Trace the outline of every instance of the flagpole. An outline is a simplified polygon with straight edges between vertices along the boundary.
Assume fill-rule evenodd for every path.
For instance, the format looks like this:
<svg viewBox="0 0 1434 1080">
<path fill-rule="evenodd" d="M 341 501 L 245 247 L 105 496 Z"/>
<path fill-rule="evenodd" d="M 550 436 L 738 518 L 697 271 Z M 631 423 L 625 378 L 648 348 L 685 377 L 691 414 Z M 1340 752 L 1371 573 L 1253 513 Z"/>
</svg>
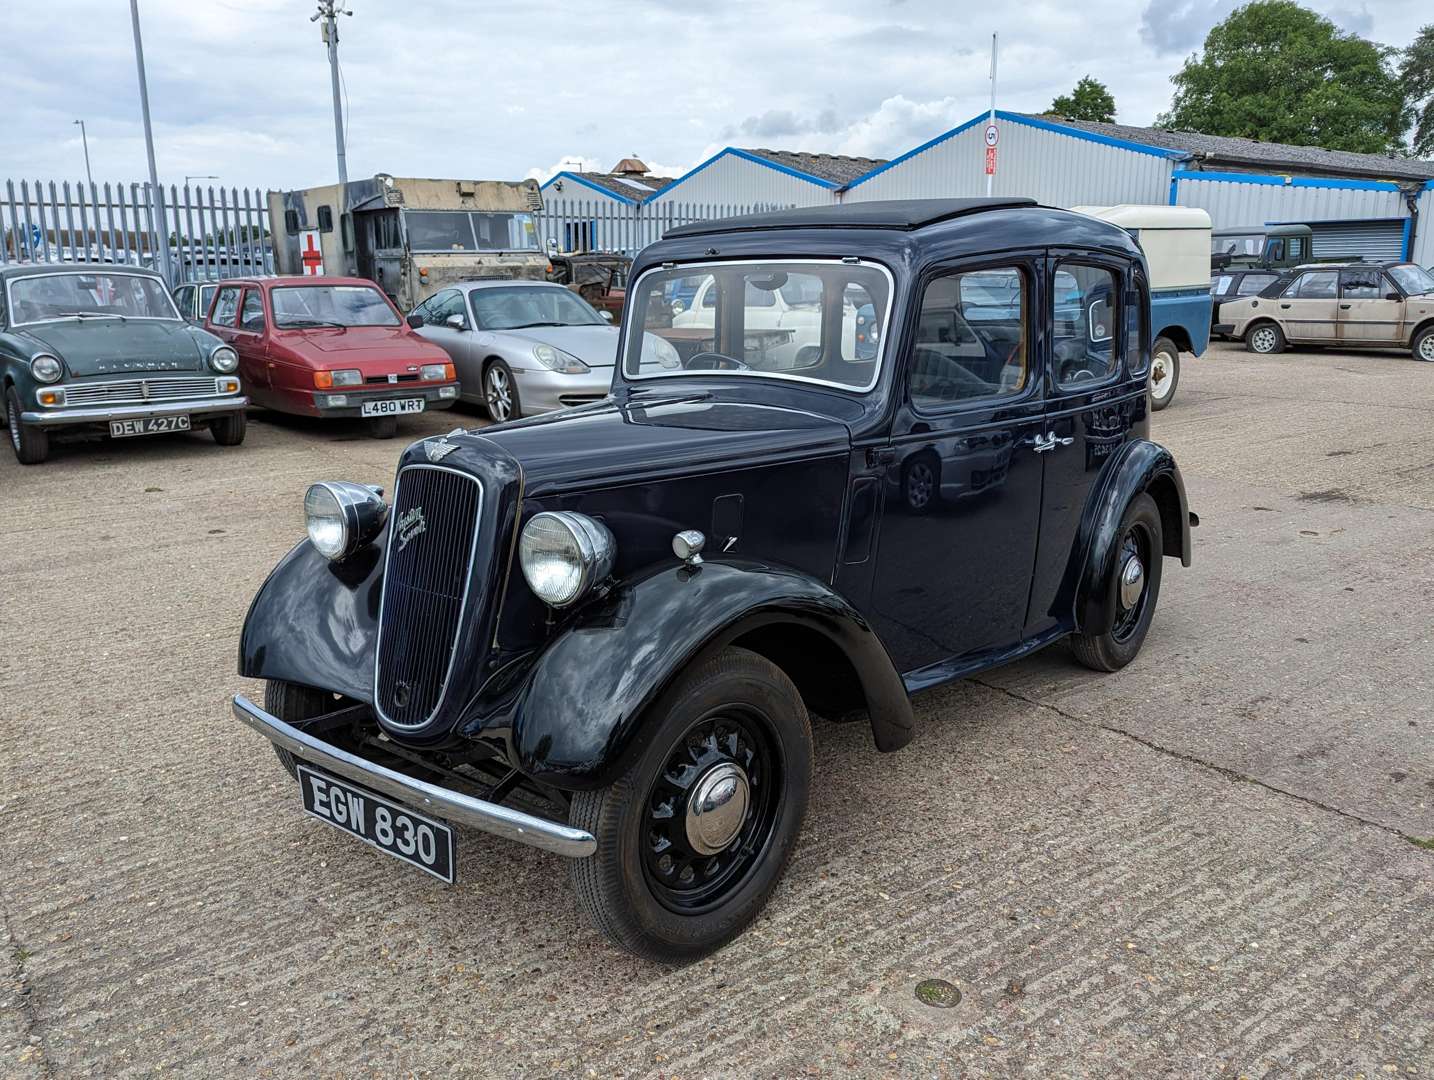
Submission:
<svg viewBox="0 0 1434 1080">
<path fill-rule="evenodd" d="M 996 120 L 996 87 L 997 65 L 997 51 L 998 35 L 994 31 L 992 37 L 990 68 L 990 107 L 988 117 L 988 125 L 994 125 Z M 988 171 L 986 177 L 986 196 L 991 197 L 993 188 L 993 173 Z"/>
</svg>

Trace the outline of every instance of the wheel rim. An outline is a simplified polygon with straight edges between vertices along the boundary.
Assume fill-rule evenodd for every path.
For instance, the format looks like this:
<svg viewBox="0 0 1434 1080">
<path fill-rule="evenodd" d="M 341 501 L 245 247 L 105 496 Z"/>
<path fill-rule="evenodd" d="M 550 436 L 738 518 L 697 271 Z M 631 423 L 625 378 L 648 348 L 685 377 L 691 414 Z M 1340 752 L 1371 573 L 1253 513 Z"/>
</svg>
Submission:
<svg viewBox="0 0 1434 1080">
<path fill-rule="evenodd" d="M 512 406 L 512 392 L 507 373 L 496 365 L 488 370 L 487 381 L 488 387 L 486 397 L 487 404 L 495 420 L 504 421 L 509 417 Z"/>
<path fill-rule="evenodd" d="M 775 829 L 783 781 L 781 755 L 768 718 L 747 706 L 724 706 L 703 716 L 675 743 L 647 796 L 643 843 L 643 873 L 655 897 L 669 910 L 693 916 L 718 906 L 740 888 L 765 854 Z"/>
<path fill-rule="evenodd" d="M 1255 351 L 1265 353 L 1273 351 L 1276 340 L 1274 329 L 1268 327 L 1260 327 L 1252 335 L 1252 345 Z"/>
<path fill-rule="evenodd" d="M 907 482 L 907 494 L 908 504 L 915 509 L 923 509 L 929 504 L 934 490 L 935 482 L 931 468 L 925 463 L 918 462 L 909 468 Z"/>
<path fill-rule="evenodd" d="M 1128 640 L 1140 625 L 1148 602 L 1149 591 L 1148 568 L 1153 554 L 1149 531 L 1141 524 L 1136 524 L 1127 532 L 1122 540 L 1116 563 L 1116 603 L 1117 613 L 1112 635 L 1121 642 Z"/>
<path fill-rule="evenodd" d="M 1151 390 L 1152 396 L 1159 400 L 1163 400 L 1168 394 L 1173 380 L 1173 365 L 1167 353 L 1161 352 L 1155 354 L 1152 361 L 1151 376 Z"/>
<path fill-rule="evenodd" d="M 1420 340 L 1417 352 L 1418 357 L 1423 361 L 1434 362 L 1434 333 L 1428 333 Z"/>
<path fill-rule="evenodd" d="M 13 399 L 7 399 L 6 403 L 7 421 L 9 432 L 13 447 L 18 452 L 21 446 L 20 427 L 20 420 Z"/>
</svg>

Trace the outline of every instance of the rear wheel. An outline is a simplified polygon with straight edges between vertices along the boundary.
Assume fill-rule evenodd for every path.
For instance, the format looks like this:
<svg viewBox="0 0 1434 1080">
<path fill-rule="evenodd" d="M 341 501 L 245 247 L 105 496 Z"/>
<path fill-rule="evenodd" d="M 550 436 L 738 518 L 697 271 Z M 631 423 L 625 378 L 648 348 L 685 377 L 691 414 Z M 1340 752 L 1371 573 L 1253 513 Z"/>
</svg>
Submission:
<svg viewBox="0 0 1434 1080">
<path fill-rule="evenodd" d="M 1434 363 L 1434 326 L 1423 328 L 1415 337 L 1411 346 L 1411 355 L 1415 360 Z"/>
<path fill-rule="evenodd" d="M 1179 360 L 1179 350 L 1169 338 L 1160 337 L 1153 343 L 1150 377 L 1150 391 L 1152 411 L 1160 411 L 1167 407 L 1173 399 L 1178 384 L 1180 371 Z"/>
<path fill-rule="evenodd" d="M 902 492 L 907 509 L 914 514 L 925 514 L 934 508 L 940 497 L 940 463 L 934 453 L 924 452 L 913 457 L 906 465 L 902 473 Z"/>
<path fill-rule="evenodd" d="M 377 439 L 386 439 L 393 438 L 397 432 L 397 418 L 393 416 L 385 416 L 368 420 L 366 429 L 369 437 Z"/>
<path fill-rule="evenodd" d="M 5 396 L 6 418 L 11 444 L 18 461 L 22 464 L 37 464 L 45 461 L 49 452 L 49 437 L 44 428 L 23 423 L 21 419 L 22 406 L 17 392 L 12 385 L 6 389 Z"/>
<path fill-rule="evenodd" d="M 647 718 L 651 738 L 635 763 L 611 787 L 575 795 L 569 821 L 597 838 L 596 854 L 571 862 L 571 878 L 580 903 L 595 925 L 617 944 L 647 959 L 674 964 L 695 960 L 733 939 L 756 917 L 784 871 L 804 817 L 811 777 L 812 742 L 808 713 L 793 683 L 772 662 L 747 650 L 731 647 L 693 665 L 659 700 Z"/>
<path fill-rule="evenodd" d="M 1103 585 L 1114 617 L 1111 628 L 1100 634 L 1077 634 L 1071 640 L 1072 652 L 1083 665 L 1098 671 L 1111 672 L 1124 667 L 1138 654 L 1151 624 L 1159 592 L 1163 551 L 1162 524 L 1158 508 L 1150 495 L 1142 493 L 1130 502 L 1123 516 L 1116 554 L 1107 580 Z"/>
<path fill-rule="evenodd" d="M 266 683 L 264 703 L 265 710 L 285 723 L 298 724 L 333 710 L 335 706 L 332 695 L 313 688 L 277 680 L 271 680 Z M 291 754 L 277 745 L 272 746 L 280 762 L 291 777 L 297 780 L 295 760 Z"/>
<path fill-rule="evenodd" d="M 237 446 L 244 441 L 247 425 L 247 413 L 242 408 L 214 420 L 210 424 L 210 431 L 216 443 L 222 446 Z"/>
<path fill-rule="evenodd" d="M 1251 327 L 1245 335 L 1245 343 L 1248 350 L 1254 353 L 1268 355 L 1280 353 L 1286 348 L 1287 343 L 1281 328 L 1273 322 L 1260 322 Z"/>
</svg>

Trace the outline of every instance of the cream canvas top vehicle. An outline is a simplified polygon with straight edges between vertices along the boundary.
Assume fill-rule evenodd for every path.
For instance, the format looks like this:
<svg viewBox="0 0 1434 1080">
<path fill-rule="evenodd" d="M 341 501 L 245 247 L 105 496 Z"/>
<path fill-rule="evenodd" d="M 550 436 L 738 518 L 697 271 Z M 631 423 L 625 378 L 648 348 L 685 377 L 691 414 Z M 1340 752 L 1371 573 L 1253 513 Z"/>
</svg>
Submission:
<svg viewBox="0 0 1434 1080">
<path fill-rule="evenodd" d="M 1221 304 L 1215 332 L 1243 339 L 1250 351 L 1266 354 L 1281 352 L 1287 344 L 1328 345 L 1344 348 L 1409 349 L 1414 359 L 1434 363 L 1434 274 L 1413 263 L 1356 263 L 1310 264 L 1290 269 L 1258 295 Z"/>
</svg>

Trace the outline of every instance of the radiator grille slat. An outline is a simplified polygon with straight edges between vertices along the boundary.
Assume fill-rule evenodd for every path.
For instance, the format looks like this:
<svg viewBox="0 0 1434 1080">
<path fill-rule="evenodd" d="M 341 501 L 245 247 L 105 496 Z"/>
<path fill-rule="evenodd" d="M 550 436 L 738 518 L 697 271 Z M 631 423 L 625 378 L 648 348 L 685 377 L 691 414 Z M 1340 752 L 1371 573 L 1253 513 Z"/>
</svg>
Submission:
<svg viewBox="0 0 1434 1080">
<path fill-rule="evenodd" d="M 381 717 L 395 726 L 418 727 L 430 720 L 442 702 L 457 640 L 462 628 L 477 534 L 481 487 L 474 477 L 444 467 L 409 466 L 400 472 L 393 505 L 384 584 L 375 680 L 376 702 Z"/>
<path fill-rule="evenodd" d="M 92 404 L 133 404 L 154 401 L 165 401 L 196 397 L 208 397 L 219 393 L 218 380 L 211 376 L 193 377 L 140 378 L 92 383 L 67 383 L 64 388 L 66 405 Z"/>
</svg>

